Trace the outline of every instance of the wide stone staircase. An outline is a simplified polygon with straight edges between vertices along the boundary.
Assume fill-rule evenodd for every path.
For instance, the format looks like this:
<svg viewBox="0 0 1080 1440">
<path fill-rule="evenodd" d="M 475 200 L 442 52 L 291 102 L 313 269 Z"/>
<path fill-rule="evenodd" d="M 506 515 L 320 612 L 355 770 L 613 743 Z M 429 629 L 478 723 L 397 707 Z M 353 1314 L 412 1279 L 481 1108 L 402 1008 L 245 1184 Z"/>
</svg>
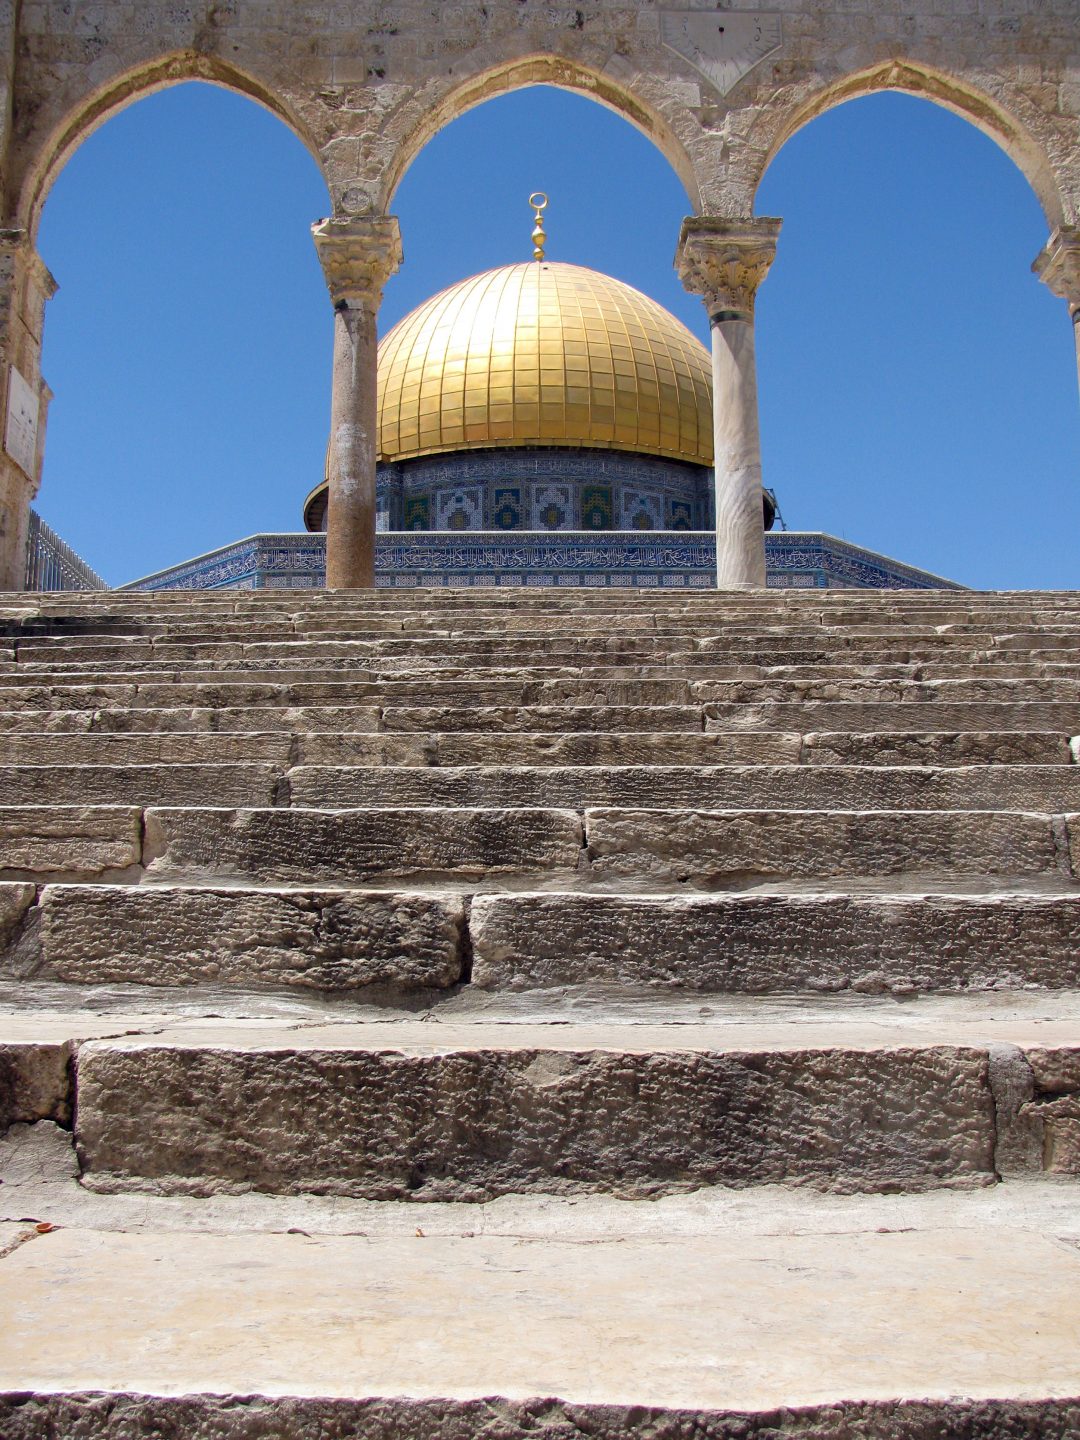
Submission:
<svg viewBox="0 0 1080 1440">
<path fill-rule="evenodd" d="M 1080 595 L 899 592 L 622 593 L 477 591 L 0 596 L 0 1437 L 4 1440 L 617 1440 L 1067 1440 L 1080 1430 Z"/>
</svg>

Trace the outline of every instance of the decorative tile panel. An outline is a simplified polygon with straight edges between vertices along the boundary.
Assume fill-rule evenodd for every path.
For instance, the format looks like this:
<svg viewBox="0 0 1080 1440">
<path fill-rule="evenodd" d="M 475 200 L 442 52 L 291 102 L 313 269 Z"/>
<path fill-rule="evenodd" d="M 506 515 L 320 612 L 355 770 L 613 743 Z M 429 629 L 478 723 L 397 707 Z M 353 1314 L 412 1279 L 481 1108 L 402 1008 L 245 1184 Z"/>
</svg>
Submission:
<svg viewBox="0 0 1080 1440">
<path fill-rule="evenodd" d="M 622 492 L 620 514 L 620 530 L 643 530 L 647 531 L 664 529 L 664 499 L 661 494 L 624 487 Z"/>
<path fill-rule="evenodd" d="M 531 524 L 535 531 L 570 530 L 574 528 L 573 502 L 572 487 L 568 484 L 534 484 L 531 489 Z"/>
<path fill-rule="evenodd" d="M 436 530 L 455 532 L 483 529 L 483 491 L 478 487 L 442 490 L 436 492 Z"/>
<path fill-rule="evenodd" d="M 615 525 L 613 491 L 611 485 L 585 485 L 581 492 L 581 525 L 584 530 L 612 530 Z"/>
<path fill-rule="evenodd" d="M 377 541 L 377 584 L 397 588 L 491 585 L 510 586 L 709 589 L 715 586 L 715 538 L 702 531 L 598 532 L 565 530 L 558 532 L 502 531 L 387 533 Z M 180 589 L 321 589 L 325 573 L 325 534 L 266 534 L 258 535 L 119 588 L 127 590 Z M 795 532 L 772 532 L 766 535 L 767 583 L 771 588 L 826 588 L 963 589 L 954 583 L 827 535 Z"/>
</svg>

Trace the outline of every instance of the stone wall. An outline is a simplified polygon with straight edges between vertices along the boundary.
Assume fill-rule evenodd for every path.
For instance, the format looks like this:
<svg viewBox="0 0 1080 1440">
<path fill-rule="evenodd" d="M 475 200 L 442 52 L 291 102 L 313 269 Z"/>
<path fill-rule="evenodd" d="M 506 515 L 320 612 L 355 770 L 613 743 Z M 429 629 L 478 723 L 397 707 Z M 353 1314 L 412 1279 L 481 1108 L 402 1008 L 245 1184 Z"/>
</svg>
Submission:
<svg viewBox="0 0 1080 1440">
<path fill-rule="evenodd" d="M 94 125 L 133 97 L 179 79 L 198 75 L 250 93 L 281 114 L 320 159 L 340 214 L 378 213 L 388 208 L 398 179 L 428 138 L 457 114 L 496 93 L 538 81 L 567 85 L 613 106 L 654 139 L 683 178 L 695 211 L 748 216 L 761 174 L 784 139 L 814 115 L 843 99 L 886 87 L 924 94 L 967 116 L 1011 153 L 1039 193 L 1051 225 L 1080 220 L 1080 52 L 1074 0 L 851 0 L 829 7 L 808 7 L 803 0 L 771 0 L 767 9 L 689 4 L 662 7 L 619 0 L 489 0 L 484 6 L 413 0 L 216 0 L 63 0 L 26 0 L 19 10 L 13 123 L 8 150 L 8 214 L 33 231 L 49 183 L 68 154 Z"/>
</svg>

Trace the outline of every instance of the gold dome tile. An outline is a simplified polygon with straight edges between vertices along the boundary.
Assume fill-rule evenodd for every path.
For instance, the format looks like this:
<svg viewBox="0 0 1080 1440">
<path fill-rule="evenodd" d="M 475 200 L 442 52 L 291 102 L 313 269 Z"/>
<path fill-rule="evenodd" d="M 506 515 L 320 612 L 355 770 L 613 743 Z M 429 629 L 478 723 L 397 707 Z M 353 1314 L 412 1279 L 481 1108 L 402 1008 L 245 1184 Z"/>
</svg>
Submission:
<svg viewBox="0 0 1080 1440">
<path fill-rule="evenodd" d="M 711 369 L 709 353 L 692 334 L 656 302 L 611 277 L 572 264 L 531 262 L 492 270 L 443 291 L 400 321 L 379 346 L 379 461 L 389 462 L 458 449 L 534 445 L 595 447 L 664 456 L 706 466 L 712 463 Z"/>
</svg>

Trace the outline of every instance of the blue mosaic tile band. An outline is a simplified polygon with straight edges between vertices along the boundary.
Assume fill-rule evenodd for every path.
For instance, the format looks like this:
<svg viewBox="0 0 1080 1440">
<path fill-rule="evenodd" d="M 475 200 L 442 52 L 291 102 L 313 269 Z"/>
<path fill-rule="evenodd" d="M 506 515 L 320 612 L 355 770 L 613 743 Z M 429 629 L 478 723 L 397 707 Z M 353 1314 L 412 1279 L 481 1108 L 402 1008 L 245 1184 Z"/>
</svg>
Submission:
<svg viewBox="0 0 1080 1440">
<path fill-rule="evenodd" d="M 712 533 L 696 531 L 552 531 L 389 532 L 377 535 L 377 584 L 381 587 L 500 585 L 681 588 L 708 589 L 715 586 L 715 541 Z M 259 534 L 118 588 L 129 590 L 243 588 L 299 589 L 322 588 L 325 574 L 325 534 Z M 767 585 L 772 588 L 964 589 L 955 583 L 825 534 L 787 531 L 765 534 Z"/>
</svg>

